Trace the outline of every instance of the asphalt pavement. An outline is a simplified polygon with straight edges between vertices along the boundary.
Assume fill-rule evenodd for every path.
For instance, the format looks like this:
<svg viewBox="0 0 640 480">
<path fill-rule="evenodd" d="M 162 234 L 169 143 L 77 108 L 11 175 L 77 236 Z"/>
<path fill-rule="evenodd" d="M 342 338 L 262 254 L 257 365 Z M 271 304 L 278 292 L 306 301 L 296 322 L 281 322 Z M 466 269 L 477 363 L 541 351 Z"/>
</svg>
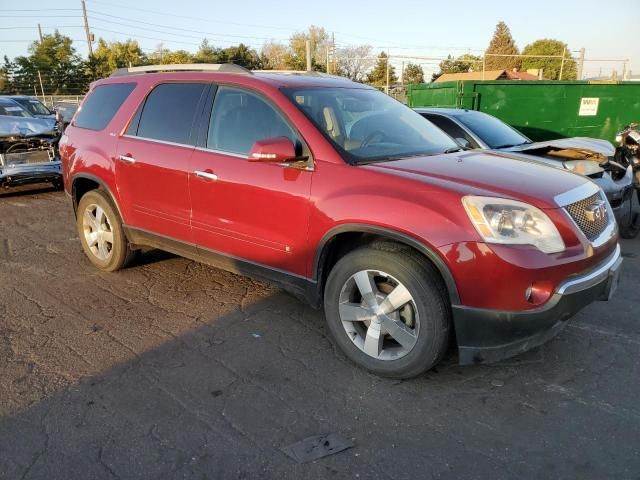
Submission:
<svg viewBox="0 0 640 480">
<path fill-rule="evenodd" d="M 327 336 L 323 315 L 275 287 L 158 251 L 145 252 L 132 267 L 117 273 L 100 273 L 83 257 L 66 195 L 47 188 L 0 192 L 0 479 L 355 479 L 640 479 L 640 239 L 621 242 L 625 260 L 620 288 L 611 303 L 599 302 L 581 311 L 558 337 L 540 348 L 496 365 L 459 367 L 453 352 L 435 369 L 416 379 L 401 382 L 379 378 L 356 367 L 335 350 Z M 303 465 L 296 462 L 281 449 L 312 435 L 336 433 L 354 443 L 354 447 Z"/>
</svg>

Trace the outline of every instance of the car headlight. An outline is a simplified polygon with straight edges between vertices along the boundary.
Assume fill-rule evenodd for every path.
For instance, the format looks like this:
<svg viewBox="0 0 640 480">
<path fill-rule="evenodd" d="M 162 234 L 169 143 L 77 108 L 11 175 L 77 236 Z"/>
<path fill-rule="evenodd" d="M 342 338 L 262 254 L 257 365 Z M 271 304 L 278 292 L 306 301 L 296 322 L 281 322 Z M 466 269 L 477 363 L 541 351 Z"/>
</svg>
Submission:
<svg viewBox="0 0 640 480">
<path fill-rule="evenodd" d="M 546 254 L 560 252 L 565 249 L 565 245 L 556 227 L 546 214 L 539 209 L 526 203 L 512 200 L 493 197 L 465 196 L 462 200 L 463 205 L 472 223 L 482 238 L 488 243 L 492 243 L 516 245 L 533 245 Z"/>
<path fill-rule="evenodd" d="M 587 176 L 596 174 L 604 171 L 602 167 L 600 167 L 599 163 L 589 160 L 573 160 L 569 161 L 566 161 L 563 163 L 565 168 L 579 174 Z"/>
</svg>

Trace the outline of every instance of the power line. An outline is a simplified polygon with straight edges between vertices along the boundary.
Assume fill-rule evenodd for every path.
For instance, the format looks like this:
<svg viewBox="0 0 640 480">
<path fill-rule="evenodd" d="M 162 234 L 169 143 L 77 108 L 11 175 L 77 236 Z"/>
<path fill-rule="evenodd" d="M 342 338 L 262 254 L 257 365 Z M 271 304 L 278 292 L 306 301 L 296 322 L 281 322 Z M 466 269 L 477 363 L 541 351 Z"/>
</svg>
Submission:
<svg viewBox="0 0 640 480">
<path fill-rule="evenodd" d="M 94 10 L 89 10 L 87 11 L 93 15 L 97 15 L 104 16 L 135 23 L 134 25 L 117 22 L 110 20 L 103 19 L 92 17 L 94 19 L 124 26 L 154 31 L 161 33 L 167 33 L 175 35 L 188 36 L 188 35 L 166 32 L 162 32 L 144 27 L 140 27 L 139 24 L 149 25 L 162 28 L 193 33 L 198 33 L 209 36 L 216 36 L 221 34 L 219 34 L 191 29 L 175 27 L 171 25 L 161 24 L 137 20 L 133 20 L 123 17 L 96 11 Z M 222 34 L 226 37 L 237 38 L 250 38 L 262 40 L 280 40 L 285 41 L 289 39 L 247 35 Z"/>
</svg>

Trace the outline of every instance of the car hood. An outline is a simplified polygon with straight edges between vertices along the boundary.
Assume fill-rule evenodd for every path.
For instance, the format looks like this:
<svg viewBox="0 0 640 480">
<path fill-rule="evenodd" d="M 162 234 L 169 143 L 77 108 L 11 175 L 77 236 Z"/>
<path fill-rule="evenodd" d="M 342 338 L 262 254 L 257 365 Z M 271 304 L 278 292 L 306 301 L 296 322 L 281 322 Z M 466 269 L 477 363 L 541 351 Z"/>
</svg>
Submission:
<svg viewBox="0 0 640 480">
<path fill-rule="evenodd" d="M 56 136 L 58 133 L 56 129 L 56 121 L 51 119 L 29 118 L 0 115 L 0 137 L 22 137 L 45 136 Z"/>
<path fill-rule="evenodd" d="M 578 154 L 583 153 L 583 158 L 596 157 L 603 157 L 603 159 L 614 155 L 615 149 L 611 143 L 605 140 L 585 137 L 568 138 L 539 142 L 535 142 L 502 149 L 502 151 L 517 152 L 550 151 L 572 150 Z"/>
<path fill-rule="evenodd" d="M 370 164 L 365 167 L 372 170 L 411 178 L 429 184 L 458 191 L 463 195 L 483 195 L 522 200 L 541 208 L 558 208 L 554 197 L 579 187 L 591 180 L 564 170 L 550 167 L 533 160 L 529 161 L 521 158 L 510 158 L 504 155 L 486 151 L 467 151 L 448 154 L 419 157 Z"/>
</svg>

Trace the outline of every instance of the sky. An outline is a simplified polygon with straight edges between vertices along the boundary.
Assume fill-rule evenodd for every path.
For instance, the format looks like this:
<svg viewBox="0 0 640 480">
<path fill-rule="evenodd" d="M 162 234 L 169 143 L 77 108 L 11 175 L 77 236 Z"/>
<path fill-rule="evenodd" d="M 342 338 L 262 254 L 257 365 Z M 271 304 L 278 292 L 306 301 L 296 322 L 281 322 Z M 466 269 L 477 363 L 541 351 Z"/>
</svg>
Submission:
<svg viewBox="0 0 640 480">
<path fill-rule="evenodd" d="M 154 51 L 161 42 L 165 48 L 195 51 L 202 38 L 207 37 L 213 45 L 223 47 L 243 42 L 257 49 L 268 39 L 285 42 L 291 33 L 304 30 L 311 24 L 323 27 L 335 35 L 336 46 L 371 44 L 377 52 L 387 49 L 396 67 L 403 62 L 421 63 L 426 74 L 437 70 L 438 59 L 449 54 L 480 53 L 486 48 L 498 21 L 506 21 L 519 48 L 539 38 L 555 38 L 567 43 L 575 56 L 580 48 L 586 49 L 584 77 L 607 75 L 614 69 L 621 75 L 625 58 L 634 74 L 640 75 L 640 0 L 577 1 L 547 0 L 512 1 L 492 0 L 459 0 L 447 2 L 400 0 L 382 2 L 346 0 L 303 1 L 287 0 L 180 1 L 156 0 L 86 0 L 90 27 L 96 38 L 101 37 L 108 41 L 136 38 L 145 51 Z M 29 43 L 37 38 L 37 24 L 41 24 L 44 33 L 52 33 L 55 28 L 72 38 L 79 54 L 87 56 L 87 46 L 83 28 L 80 0 L 23 0 L 0 0 L 0 56 L 26 55 Z M 413 56 L 430 59 L 407 58 Z"/>
</svg>

